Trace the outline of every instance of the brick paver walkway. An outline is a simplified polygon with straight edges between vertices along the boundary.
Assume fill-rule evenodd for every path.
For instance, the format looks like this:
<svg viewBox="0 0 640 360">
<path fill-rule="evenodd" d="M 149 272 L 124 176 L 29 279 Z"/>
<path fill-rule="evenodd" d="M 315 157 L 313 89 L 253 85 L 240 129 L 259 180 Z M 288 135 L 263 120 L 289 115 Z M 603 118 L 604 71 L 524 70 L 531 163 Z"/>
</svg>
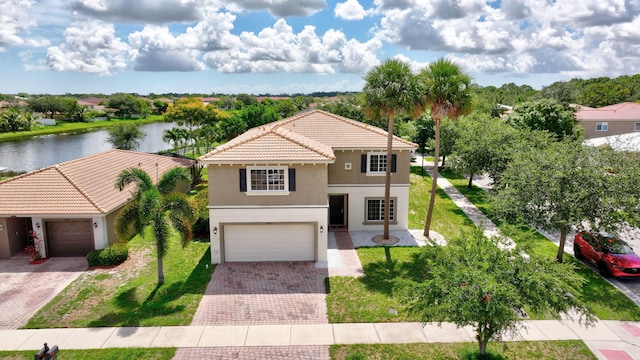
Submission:
<svg viewBox="0 0 640 360">
<path fill-rule="evenodd" d="M 314 262 L 263 262 L 261 263 L 225 263 L 217 266 L 193 320 L 191 325 L 257 325 L 280 324 L 328 324 L 325 297 L 324 279 L 328 276 L 327 269 L 316 269 Z"/>
<path fill-rule="evenodd" d="M 314 360 L 330 360 L 328 346 L 263 346 L 259 347 L 221 347 L 199 348 L 178 348 L 173 360 L 209 359 L 220 360 L 234 359 L 245 360 L 272 360 L 279 359 Z"/>
<path fill-rule="evenodd" d="M 339 231 L 337 232 L 332 232 L 328 235 L 334 237 L 337 249 L 329 249 L 330 256 L 334 256 L 334 259 L 330 259 L 328 268 L 330 276 L 348 276 L 359 277 L 364 276 L 364 271 L 350 236 L 348 232 L 344 231 Z"/>
</svg>

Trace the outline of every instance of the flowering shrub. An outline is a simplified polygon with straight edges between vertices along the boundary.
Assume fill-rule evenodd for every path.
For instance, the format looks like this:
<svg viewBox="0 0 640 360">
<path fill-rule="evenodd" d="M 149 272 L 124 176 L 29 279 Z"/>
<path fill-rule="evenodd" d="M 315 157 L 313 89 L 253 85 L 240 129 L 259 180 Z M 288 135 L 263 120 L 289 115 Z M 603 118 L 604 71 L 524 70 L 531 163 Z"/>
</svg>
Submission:
<svg viewBox="0 0 640 360">
<path fill-rule="evenodd" d="M 42 241 L 34 230 L 30 230 L 29 232 L 29 236 L 31 237 L 33 241 L 33 245 L 30 245 L 25 248 L 25 252 L 30 255 L 32 261 L 39 260 L 41 257 Z"/>
</svg>

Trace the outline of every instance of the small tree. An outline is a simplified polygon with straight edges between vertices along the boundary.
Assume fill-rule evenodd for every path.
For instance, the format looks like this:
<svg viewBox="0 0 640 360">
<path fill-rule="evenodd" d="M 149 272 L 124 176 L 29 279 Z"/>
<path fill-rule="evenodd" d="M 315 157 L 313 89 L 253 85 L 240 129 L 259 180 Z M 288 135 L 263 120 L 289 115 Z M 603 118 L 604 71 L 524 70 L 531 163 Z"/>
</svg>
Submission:
<svg viewBox="0 0 640 360">
<path fill-rule="evenodd" d="M 525 307 L 539 314 L 552 314 L 557 316 L 561 313 L 575 312 L 588 323 L 596 319 L 579 299 L 579 290 L 585 280 L 577 274 L 571 266 L 532 256 L 527 260 L 519 254 L 519 249 L 501 250 L 500 246 L 504 244 L 504 239 L 498 236 L 490 239 L 484 236 L 482 228 L 476 228 L 472 233 L 466 234 L 444 246 L 425 246 L 418 260 L 423 263 L 426 272 L 425 280 L 421 282 L 405 279 L 396 280 L 393 293 L 414 312 L 420 314 L 426 322 L 450 321 L 460 327 L 471 326 L 475 329 L 481 358 L 485 356 L 487 344 L 491 341 L 500 340 L 503 335 L 517 335 L 522 326 L 519 315 Z"/>
<path fill-rule="evenodd" d="M 124 150 L 134 150 L 138 148 L 140 144 L 140 142 L 146 135 L 138 126 L 132 123 L 123 123 L 121 124 L 117 124 L 107 129 L 108 133 L 106 141 L 110 143 L 114 148 Z"/>
<path fill-rule="evenodd" d="M 169 245 L 169 239 L 171 226 L 181 235 L 181 242 L 184 249 L 192 239 L 192 225 L 195 221 L 197 216 L 197 207 L 188 199 L 185 194 L 173 191 L 178 182 L 190 183 L 191 179 L 188 169 L 181 167 L 174 167 L 163 174 L 155 185 L 148 173 L 138 168 L 131 168 L 123 170 L 116 179 L 115 186 L 120 191 L 124 190 L 127 185 L 132 184 L 136 185 L 132 201 L 125 205 L 116 217 L 114 225 L 117 234 L 120 239 L 126 239 L 133 227 L 136 233 L 143 237 L 146 226 L 151 226 L 151 235 L 156 244 L 158 268 L 158 285 L 162 285 L 164 281 L 163 259 L 167 252 Z"/>
<path fill-rule="evenodd" d="M 514 107 L 512 114 L 507 119 L 508 123 L 518 128 L 542 131 L 547 131 L 553 135 L 557 140 L 570 139 L 580 139 L 582 136 L 583 129 L 579 124 L 575 116 L 575 111 L 567 105 L 563 105 L 555 100 L 549 99 L 535 101 L 522 103 Z"/>
</svg>

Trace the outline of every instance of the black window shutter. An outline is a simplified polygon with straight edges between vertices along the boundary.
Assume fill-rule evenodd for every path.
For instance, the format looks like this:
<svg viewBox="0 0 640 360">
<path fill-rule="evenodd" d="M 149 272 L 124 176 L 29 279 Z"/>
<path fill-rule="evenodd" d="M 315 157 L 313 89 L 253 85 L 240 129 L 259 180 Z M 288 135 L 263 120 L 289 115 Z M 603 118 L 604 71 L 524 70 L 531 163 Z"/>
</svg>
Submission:
<svg viewBox="0 0 640 360">
<path fill-rule="evenodd" d="M 391 172 L 396 172 L 396 164 L 397 156 L 396 154 L 392 154 L 391 161 Z"/>
<path fill-rule="evenodd" d="M 296 175 L 295 168 L 290 168 L 288 169 L 289 185 L 289 191 L 296 191 Z"/>
<path fill-rule="evenodd" d="M 367 173 L 367 156 L 366 154 L 362 154 L 361 157 L 361 173 Z"/>
<path fill-rule="evenodd" d="M 242 168 L 240 169 L 239 170 L 239 184 L 240 192 L 246 192 L 247 190 L 247 186 L 246 169 Z"/>
</svg>

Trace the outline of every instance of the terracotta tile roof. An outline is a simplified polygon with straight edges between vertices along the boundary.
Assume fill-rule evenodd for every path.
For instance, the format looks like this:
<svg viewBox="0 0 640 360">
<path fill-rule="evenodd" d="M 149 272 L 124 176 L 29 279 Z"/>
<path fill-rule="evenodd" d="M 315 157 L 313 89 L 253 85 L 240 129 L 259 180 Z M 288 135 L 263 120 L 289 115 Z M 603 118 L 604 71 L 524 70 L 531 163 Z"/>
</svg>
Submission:
<svg viewBox="0 0 640 360">
<path fill-rule="evenodd" d="M 579 120 L 608 120 L 615 121 L 613 120 L 632 121 L 640 121 L 640 103 L 626 102 L 624 103 L 616 104 L 598 108 L 580 107 L 576 114 L 576 118 Z"/>
<path fill-rule="evenodd" d="M 37 170 L 0 182 L 0 216 L 48 215 L 59 214 L 63 215 L 82 214 L 107 214 L 118 208 L 126 202 L 130 196 L 130 192 L 126 189 L 121 192 L 114 187 L 116 176 L 124 169 L 138 166 L 150 174 L 153 178 L 156 173 L 161 174 L 174 166 L 190 166 L 192 160 L 121 150 L 111 150 Z"/>
<path fill-rule="evenodd" d="M 336 159 L 333 150 L 340 149 L 368 150 L 373 149 L 386 149 L 387 141 L 387 132 L 379 128 L 319 110 L 314 110 L 252 129 L 224 144 L 197 160 L 207 163 L 293 162 L 332 162 Z M 393 149 L 415 149 L 417 145 L 394 136 Z"/>
</svg>

